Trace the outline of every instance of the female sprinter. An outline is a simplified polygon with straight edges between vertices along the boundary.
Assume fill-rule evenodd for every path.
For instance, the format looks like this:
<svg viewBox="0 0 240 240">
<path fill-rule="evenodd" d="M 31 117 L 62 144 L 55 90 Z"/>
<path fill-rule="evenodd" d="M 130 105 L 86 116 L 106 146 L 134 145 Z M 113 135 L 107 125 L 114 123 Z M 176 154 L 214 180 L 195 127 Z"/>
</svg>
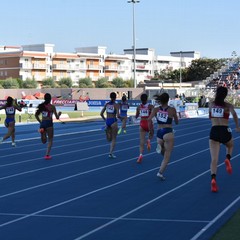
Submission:
<svg viewBox="0 0 240 240">
<path fill-rule="evenodd" d="M 54 114 L 57 120 L 58 119 L 60 118 L 61 112 L 57 113 L 55 106 L 51 104 L 51 95 L 48 93 L 46 93 L 44 97 L 44 101 L 45 100 L 43 103 L 39 104 L 38 108 L 35 114 L 35 116 L 37 120 L 40 124 L 40 128 L 39 132 L 41 133 L 41 140 L 44 145 L 47 141 L 48 138 L 48 144 L 45 157 L 43 157 L 47 160 L 51 159 L 50 152 L 52 147 L 53 141 L 54 132 L 52 115 Z M 42 114 L 42 118 L 41 120 L 39 116 L 41 114 Z"/>
<path fill-rule="evenodd" d="M 154 131 L 153 129 L 153 125 L 152 121 L 148 121 L 148 119 L 154 107 L 152 104 L 148 103 L 147 104 L 148 99 L 148 95 L 144 93 L 144 94 L 141 95 L 141 101 L 142 103 L 137 107 L 136 112 L 136 116 L 135 114 L 136 120 L 140 115 L 140 125 L 139 129 L 140 133 L 140 146 L 139 148 L 140 154 L 137 160 L 137 163 L 141 163 L 142 162 L 144 149 L 146 133 L 148 133 L 147 148 L 150 152 L 151 146 L 150 140 L 152 139 Z"/>
<path fill-rule="evenodd" d="M 232 114 L 236 127 L 236 132 L 240 132 L 238 121 L 238 117 L 236 113 L 232 104 L 226 102 L 225 99 L 228 93 L 227 88 L 222 86 L 217 88 L 217 89 L 214 101 L 209 104 L 209 118 L 211 119 L 212 127 L 210 133 L 210 137 L 209 142 L 211 158 L 211 163 L 210 167 L 211 171 L 211 191 L 217 193 L 218 189 L 216 181 L 217 168 L 219 156 L 220 146 L 221 143 L 226 146 L 226 156 L 225 163 L 227 172 L 230 174 L 232 173 L 232 167 L 230 161 L 232 155 L 233 149 L 233 140 L 231 132 L 231 128 L 228 126 L 230 112 Z"/>
<path fill-rule="evenodd" d="M 160 95 L 156 95 L 154 96 L 155 100 L 161 105 L 158 107 L 154 108 L 148 120 L 151 121 L 154 116 L 156 117 L 157 122 L 158 126 L 157 135 L 157 147 L 156 151 L 162 154 L 163 156 L 163 160 L 160 167 L 159 171 L 157 175 L 161 180 L 165 180 L 165 176 L 164 178 L 163 173 L 164 172 L 167 166 L 170 159 L 171 153 L 173 149 L 174 145 L 174 136 L 172 124 L 172 120 L 174 119 L 175 124 L 178 124 L 178 119 L 176 109 L 168 105 L 169 97 L 168 93 L 163 93 Z"/>
<path fill-rule="evenodd" d="M 116 143 L 116 139 L 118 131 L 118 127 L 117 118 L 119 118 L 119 107 L 117 103 L 115 102 L 116 98 L 116 93 L 114 92 L 113 91 L 110 95 L 110 101 L 106 103 L 101 112 L 100 115 L 102 117 L 106 124 L 106 136 L 108 141 L 111 142 L 110 147 L 109 158 L 116 158 L 116 157 L 113 153 Z M 106 110 L 106 119 L 104 115 L 104 114 Z"/>
<path fill-rule="evenodd" d="M 20 106 L 18 105 L 16 99 L 15 101 L 12 97 L 8 97 L 7 100 L 6 104 L 4 106 L 0 107 L 0 111 L 1 109 L 5 109 L 6 114 L 6 118 L 4 123 L 6 127 L 8 130 L 7 134 L 3 137 L 2 138 L 0 142 L 1 143 L 5 140 L 11 137 L 12 141 L 12 146 L 14 147 L 16 146 L 15 139 L 15 114 L 16 108 L 19 112 L 20 111 L 22 110 Z"/>
<path fill-rule="evenodd" d="M 126 133 L 126 128 L 127 116 L 127 112 L 129 108 L 129 104 L 127 103 L 127 99 L 125 94 L 123 97 L 122 95 L 122 100 L 119 104 L 119 110 L 120 112 L 119 117 L 122 123 L 122 126 L 119 128 L 118 133 L 119 135 L 123 129 L 123 133 Z"/>
</svg>

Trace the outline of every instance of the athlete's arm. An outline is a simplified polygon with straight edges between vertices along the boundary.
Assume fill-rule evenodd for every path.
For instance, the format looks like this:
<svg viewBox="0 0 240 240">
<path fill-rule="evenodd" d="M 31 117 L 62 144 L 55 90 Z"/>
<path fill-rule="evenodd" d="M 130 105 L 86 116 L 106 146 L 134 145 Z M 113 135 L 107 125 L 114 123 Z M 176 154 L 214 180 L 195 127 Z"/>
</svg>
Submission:
<svg viewBox="0 0 240 240">
<path fill-rule="evenodd" d="M 176 110 L 175 108 L 172 108 L 173 113 L 173 117 L 176 125 L 180 122 L 179 121 Z"/>
<path fill-rule="evenodd" d="M 53 104 L 52 107 L 52 109 L 54 114 L 57 120 L 58 118 L 59 120 L 60 114 L 61 116 L 61 112 L 60 110 L 57 114 L 56 108 Z"/>
<path fill-rule="evenodd" d="M 139 116 L 140 114 L 139 105 L 136 110 L 136 113 L 135 118 L 137 119 Z"/>
<path fill-rule="evenodd" d="M 158 108 L 152 108 L 151 111 L 151 113 L 149 117 L 148 116 L 148 121 L 151 121 L 152 119 L 156 114 L 158 110 Z"/>
<path fill-rule="evenodd" d="M 41 123 L 41 119 L 39 118 L 40 112 L 37 110 L 35 114 L 35 117 L 38 122 Z"/>
<path fill-rule="evenodd" d="M 106 104 L 105 104 L 100 114 L 100 115 L 105 122 L 106 120 L 106 119 L 104 115 L 104 113 L 106 110 Z"/>
<path fill-rule="evenodd" d="M 117 116 L 117 118 L 120 118 L 120 113 L 119 115 L 120 108 L 119 104 L 115 104 L 115 108 Z"/>
<path fill-rule="evenodd" d="M 231 113 L 233 117 L 235 124 L 237 132 L 238 131 L 240 131 L 239 127 L 238 118 L 237 114 L 232 104 L 229 104 L 229 110 Z"/>
</svg>

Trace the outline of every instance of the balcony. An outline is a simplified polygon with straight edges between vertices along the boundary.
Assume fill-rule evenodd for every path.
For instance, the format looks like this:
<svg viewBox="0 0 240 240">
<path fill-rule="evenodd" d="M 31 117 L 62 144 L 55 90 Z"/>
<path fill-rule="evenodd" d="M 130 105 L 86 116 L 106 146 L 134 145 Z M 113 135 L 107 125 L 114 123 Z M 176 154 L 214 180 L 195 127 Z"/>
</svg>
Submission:
<svg viewBox="0 0 240 240">
<path fill-rule="evenodd" d="M 104 67 L 105 71 L 117 71 L 118 69 L 119 68 L 115 65 L 108 65 Z"/>
<path fill-rule="evenodd" d="M 68 70 L 69 68 L 70 67 L 66 64 L 53 64 L 52 67 L 54 70 Z"/>
<path fill-rule="evenodd" d="M 33 65 L 33 69 L 46 69 L 46 64 L 44 64 L 34 63 Z"/>
<path fill-rule="evenodd" d="M 22 69 L 32 69 L 33 65 L 30 63 L 20 63 L 19 67 Z"/>
<path fill-rule="evenodd" d="M 87 68 L 89 70 L 98 70 L 103 69 L 98 65 L 88 65 Z"/>
</svg>

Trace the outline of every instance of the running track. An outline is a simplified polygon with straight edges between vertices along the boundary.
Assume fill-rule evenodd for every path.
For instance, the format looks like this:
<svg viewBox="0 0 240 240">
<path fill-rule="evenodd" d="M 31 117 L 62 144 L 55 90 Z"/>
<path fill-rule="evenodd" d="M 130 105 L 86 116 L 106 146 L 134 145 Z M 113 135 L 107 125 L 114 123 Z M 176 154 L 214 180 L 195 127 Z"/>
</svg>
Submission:
<svg viewBox="0 0 240 240">
<path fill-rule="evenodd" d="M 43 160 L 46 146 L 41 144 L 36 124 L 17 126 L 17 148 L 12 148 L 8 141 L 0 146 L 0 240 L 77 240 L 81 239 L 92 240 L 185 240 L 208 239 L 233 213 L 240 205 L 240 170 L 239 135 L 233 131 L 235 142 L 234 155 L 232 159 L 233 175 L 227 175 L 223 161 L 226 154 L 222 146 L 221 151 L 221 157 L 219 162 L 218 177 L 219 193 L 210 192 L 210 174 L 209 170 L 210 160 L 208 141 L 210 122 L 207 118 L 183 119 L 175 129 L 175 146 L 170 163 L 165 173 L 166 181 L 162 182 L 156 177 L 162 157 L 155 152 L 156 144 L 156 137 L 152 143 L 152 148 L 150 152 L 145 151 L 142 164 L 136 163 L 139 152 L 139 140 L 138 125 L 129 126 L 126 134 L 118 135 L 116 150 L 117 159 L 108 159 L 109 145 L 101 128 L 103 124 L 101 121 L 59 124 L 55 123 L 55 135 L 54 146 L 52 150 L 52 160 Z M 4 134 L 6 129 L 1 127 L 0 134 Z M 234 125 L 232 119 L 230 121 L 233 129 Z"/>
</svg>

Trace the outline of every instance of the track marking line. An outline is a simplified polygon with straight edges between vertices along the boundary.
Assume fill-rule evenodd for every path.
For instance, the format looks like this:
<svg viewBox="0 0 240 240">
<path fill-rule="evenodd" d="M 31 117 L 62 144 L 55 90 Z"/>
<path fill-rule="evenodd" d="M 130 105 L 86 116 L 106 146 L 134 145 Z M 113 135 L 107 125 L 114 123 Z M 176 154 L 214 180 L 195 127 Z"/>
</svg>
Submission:
<svg viewBox="0 0 240 240">
<path fill-rule="evenodd" d="M 122 221 L 134 221 L 139 222 L 137 221 L 154 222 L 172 222 L 191 223 L 208 223 L 211 221 L 207 220 L 202 220 L 184 219 L 161 219 L 151 218 L 123 218 Z M 58 218 L 81 219 L 100 220 L 113 220 L 116 218 L 112 217 L 108 217 L 90 216 L 82 216 L 66 215 L 40 214 L 36 214 L 38 215 L 34 215 L 34 217 L 49 218 Z M 25 216 L 28 214 L 23 214 L 7 213 L 1 212 L 3 213 L 0 213 L 1 216 Z"/>
<path fill-rule="evenodd" d="M 214 224 L 229 210 L 237 203 L 240 201 L 240 196 L 239 196 L 233 201 L 224 209 L 212 220 L 211 220 L 209 224 L 208 224 L 203 228 L 194 236 L 190 239 L 192 240 L 196 240 L 205 232 Z"/>
</svg>

